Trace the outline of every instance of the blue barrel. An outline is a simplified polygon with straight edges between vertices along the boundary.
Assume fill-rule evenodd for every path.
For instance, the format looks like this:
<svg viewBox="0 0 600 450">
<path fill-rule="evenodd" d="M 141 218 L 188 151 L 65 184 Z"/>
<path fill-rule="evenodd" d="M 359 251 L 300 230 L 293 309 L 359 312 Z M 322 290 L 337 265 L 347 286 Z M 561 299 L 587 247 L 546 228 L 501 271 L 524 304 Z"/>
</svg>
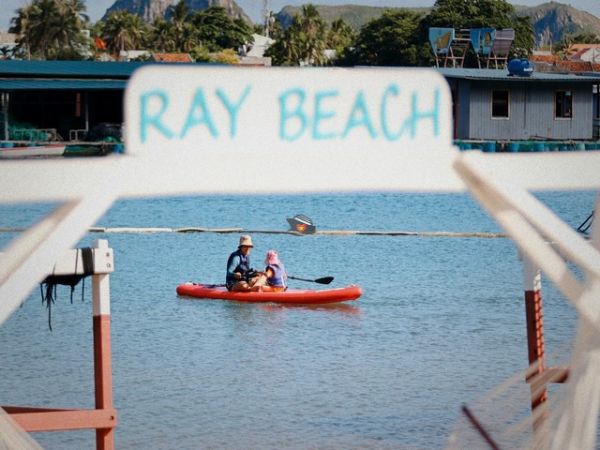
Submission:
<svg viewBox="0 0 600 450">
<path fill-rule="evenodd" d="M 520 147 L 518 142 L 510 142 L 508 145 L 508 151 L 511 152 L 518 152 Z"/>
<path fill-rule="evenodd" d="M 537 141 L 534 145 L 534 151 L 537 152 L 542 152 L 546 151 L 546 147 L 544 143 L 538 142 Z"/>
<path fill-rule="evenodd" d="M 484 142 L 483 152 L 495 152 L 496 150 L 496 144 L 494 141 Z"/>
<path fill-rule="evenodd" d="M 519 146 L 519 152 L 532 152 L 534 149 L 534 143 L 527 141 L 525 142 L 521 142 Z"/>
<path fill-rule="evenodd" d="M 585 151 L 585 143 L 577 143 L 576 146 L 576 150 L 581 151 Z"/>
<path fill-rule="evenodd" d="M 0 145 L 1 148 L 12 148 L 14 147 L 14 143 L 10 142 L 1 142 Z"/>
<path fill-rule="evenodd" d="M 516 76 L 527 77 L 531 76 L 534 70 L 534 64 L 527 59 L 523 58 L 513 59 L 509 61 L 507 68 L 510 76 Z"/>
</svg>

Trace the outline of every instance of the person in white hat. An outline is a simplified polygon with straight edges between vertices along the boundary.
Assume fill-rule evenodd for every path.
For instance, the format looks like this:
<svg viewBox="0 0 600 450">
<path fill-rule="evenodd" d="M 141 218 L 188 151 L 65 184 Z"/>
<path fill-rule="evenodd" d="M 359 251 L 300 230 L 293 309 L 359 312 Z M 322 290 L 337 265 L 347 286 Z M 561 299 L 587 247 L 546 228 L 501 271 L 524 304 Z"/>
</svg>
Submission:
<svg viewBox="0 0 600 450">
<path fill-rule="evenodd" d="M 256 273 L 251 267 L 250 262 L 250 254 L 251 250 L 254 246 L 250 235 L 242 235 L 239 240 L 239 245 L 237 250 L 230 254 L 227 262 L 226 283 L 227 289 L 231 291 L 251 291 L 256 282 L 260 279 L 260 274 Z"/>
</svg>

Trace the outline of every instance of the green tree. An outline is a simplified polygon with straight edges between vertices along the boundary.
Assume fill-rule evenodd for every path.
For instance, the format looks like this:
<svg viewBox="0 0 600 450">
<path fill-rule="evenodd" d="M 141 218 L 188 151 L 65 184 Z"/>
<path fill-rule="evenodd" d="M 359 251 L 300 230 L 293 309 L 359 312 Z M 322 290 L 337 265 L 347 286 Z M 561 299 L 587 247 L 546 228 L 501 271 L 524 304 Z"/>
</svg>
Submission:
<svg viewBox="0 0 600 450">
<path fill-rule="evenodd" d="M 313 4 L 303 5 L 300 14 L 295 15 L 291 24 L 284 32 L 275 34 L 276 42 L 266 51 L 265 55 L 271 57 L 274 65 L 307 65 L 320 66 L 327 63 L 326 57 L 324 52 L 327 46 L 327 26 Z"/>
<path fill-rule="evenodd" d="M 197 62 L 207 62 L 211 61 L 211 57 L 210 52 L 206 47 L 202 46 L 198 46 L 194 48 L 189 52 L 192 59 Z"/>
<path fill-rule="evenodd" d="M 175 46 L 176 51 L 183 52 L 188 52 L 197 46 L 199 42 L 196 30 L 194 28 L 191 22 L 190 10 L 185 1 L 181 0 L 172 8 L 172 15 L 170 19 L 171 31 Z"/>
<path fill-rule="evenodd" d="M 301 47 L 296 35 L 287 29 L 278 34 L 274 43 L 268 47 L 264 54 L 266 56 L 271 58 L 273 65 L 280 66 L 295 66 L 300 65 L 301 55 L 300 56 Z"/>
<path fill-rule="evenodd" d="M 234 65 L 239 63 L 239 58 L 236 51 L 230 48 L 228 48 L 216 53 L 211 56 L 210 61 L 222 64 Z"/>
<path fill-rule="evenodd" d="M 290 28 L 295 28 L 300 46 L 300 56 L 303 62 L 308 65 L 320 66 L 327 63 L 324 51 L 326 50 L 327 28 L 325 23 L 314 5 L 309 4 L 302 6 L 301 14 L 298 20 L 293 22 Z"/>
<path fill-rule="evenodd" d="M 346 49 L 352 45 L 357 36 L 357 35 L 353 28 L 346 22 L 342 19 L 338 18 L 331 23 L 327 35 L 326 47 L 335 50 L 337 56 L 342 55 Z"/>
<path fill-rule="evenodd" d="M 462 28 L 479 28 L 483 27 L 498 28 L 507 28 L 511 26 L 515 11 L 513 6 L 504 0 L 437 0 L 429 15 L 425 18 L 429 27 L 449 27 L 457 29 Z"/>
<path fill-rule="evenodd" d="M 594 33 L 584 31 L 574 34 L 565 34 L 561 40 L 555 45 L 554 50 L 556 53 L 562 56 L 567 56 L 568 50 L 571 45 L 576 44 L 600 44 L 600 36 Z"/>
<path fill-rule="evenodd" d="M 515 30 L 515 38 L 511 47 L 509 58 L 517 57 L 518 58 L 525 58 L 531 55 L 535 46 L 535 39 L 533 27 L 529 17 L 514 17 L 512 26 Z"/>
<path fill-rule="evenodd" d="M 418 29 L 421 16 L 408 10 L 386 10 L 383 15 L 365 24 L 360 30 L 354 48 L 354 63 L 365 65 L 396 66 L 412 66 L 418 63 Z"/>
<path fill-rule="evenodd" d="M 422 28 L 427 31 L 429 27 L 446 27 L 458 29 L 479 28 L 493 28 L 497 29 L 510 28 L 515 29 L 515 39 L 511 51 L 511 56 L 526 56 L 531 54 L 535 43 L 533 28 L 528 18 L 517 18 L 514 7 L 505 0 L 437 0 L 430 13 L 424 18 Z"/>
<path fill-rule="evenodd" d="M 130 13 L 126 11 L 115 11 L 108 16 L 102 27 L 102 38 L 106 43 L 108 49 L 114 54 L 118 54 L 122 51 L 137 49 L 141 48 L 148 33 L 148 28 L 139 16 Z"/>
<path fill-rule="evenodd" d="M 229 48 L 236 49 L 244 44 L 253 42 L 252 36 L 253 30 L 251 26 L 241 19 L 233 19 L 227 14 L 225 8 L 213 6 L 198 12 L 192 18 L 192 22 L 196 30 L 199 41 L 202 46 L 206 47 L 211 51 L 218 51 Z"/>
<path fill-rule="evenodd" d="M 176 51 L 176 40 L 173 33 L 171 24 L 162 17 L 158 16 L 154 21 L 151 28 L 149 40 L 152 48 L 160 52 L 167 53 Z"/>
<path fill-rule="evenodd" d="M 17 10 L 17 16 L 12 18 L 9 31 L 19 34 L 18 45 L 25 50 L 29 57 L 48 59 L 57 59 L 66 54 L 70 58 L 81 57 L 80 53 L 88 44 L 82 31 L 88 19 L 85 14 L 85 4 L 80 0 L 33 0 L 30 4 Z"/>
</svg>

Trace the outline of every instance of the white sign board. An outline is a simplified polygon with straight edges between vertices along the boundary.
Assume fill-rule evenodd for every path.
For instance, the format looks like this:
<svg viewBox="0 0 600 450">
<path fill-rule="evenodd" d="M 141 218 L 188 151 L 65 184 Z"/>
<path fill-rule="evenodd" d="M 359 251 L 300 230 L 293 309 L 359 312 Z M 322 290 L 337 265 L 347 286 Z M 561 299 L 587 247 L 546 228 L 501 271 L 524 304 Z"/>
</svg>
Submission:
<svg viewBox="0 0 600 450">
<path fill-rule="evenodd" d="M 227 147 L 242 152 L 248 147 L 255 149 L 266 145 L 274 150 L 289 151 L 308 146 L 326 149 L 332 146 L 347 146 L 359 148 L 363 146 L 395 148 L 402 146 L 437 148 L 451 144 L 451 125 L 449 89 L 444 79 L 433 71 L 397 69 L 268 69 L 200 66 L 195 68 L 170 66 L 163 67 L 149 66 L 135 73 L 127 89 L 126 114 L 128 149 L 134 152 L 155 151 L 175 151 L 171 147 L 200 150 L 215 147 Z"/>
<path fill-rule="evenodd" d="M 197 187 L 201 184 L 212 191 L 282 191 L 429 189 L 435 180 L 435 189 L 461 189 L 462 185 L 451 169 L 451 160 L 455 155 L 452 145 L 451 97 L 447 83 L 437 72 L 424 69 L 248 68 L 217 66 L 154 66 L 143 67 L 133 75 L 126 92 L 126 151 L 142 160 L 159 158 L 164 163 L 175 157 L 190 170 L 193 163 L 195 171 L 188 172 Z M 178 180 L 175 184 L 183 186 L 187 181 Z M 185 179 L 184 170 L 178 173 Z"/>
</svg>

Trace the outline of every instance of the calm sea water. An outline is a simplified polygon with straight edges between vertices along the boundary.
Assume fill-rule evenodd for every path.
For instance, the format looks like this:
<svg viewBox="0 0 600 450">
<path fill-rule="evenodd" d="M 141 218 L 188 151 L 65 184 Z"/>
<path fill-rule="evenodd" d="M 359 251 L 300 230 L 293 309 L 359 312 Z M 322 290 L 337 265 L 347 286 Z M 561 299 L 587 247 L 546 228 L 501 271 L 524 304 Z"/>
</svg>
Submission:
<svg viewBox="0 0 600 450">
<path fill-rule="evenodd" d="M 365 292 L 359 301 L 327 307 L 292 307 L 184 299 L 175 294 L 176 285 L 186 281 L 223 282 L 226 256 L 237 247 L 238 234 L 87 234 L 81 243 L 83 247 L 102 237 L 115 251 L 115 273 L 111 275 L 112 334 L 114 399 L 118 412 L 117 449 L 427 449 L 443 447 L 460 412 L 460 406 L 475 399 L 527 365 L 521 266 L 513 243 L 505 239 L 357 236 L 303 236 L 254 234 L 253 266 L 259 267 L 267 249 L 277 248 L 290 273 L 302 277 L 335 276 L 334 286 L 359 283 Z M 320 230 L 339 230 L 497 232 L 499 228 L 468 195 L 359 194 L 337 195 L 235 197 L 225 196 L 119 201 L 96 225 L 108 227 L 238 227 L 257 230 L 286 230 L 285 218 L 301 212 L 312 218 Z M 46 310 L 36 289 L 22 307 L 0 328 L 0 404 L 93 408 L 93 368 L 91 322 L 91 282 L 87 282 L 83 303 L 79 287 L 70 305 L 68 288 L 62 287 L 52 313 L 53 332 L 48 330 Z M 572 338 L 576 319 L 575 311 L 547 281 L 544 285 L 546 346 L 549 353 Z M 538 196 L 575 228 L 593 210 L 594 193 L 543 193 Z M 94 431 L 37 434 L 33 435 L 46 449 L 94 449 Z M 26 226 L 36 221 L 52 205 L 19 205 L 0 207 L 0 226 Z M 4 233 L 0 237 L 3 246 L 16 235 Z"/>
</svg>

